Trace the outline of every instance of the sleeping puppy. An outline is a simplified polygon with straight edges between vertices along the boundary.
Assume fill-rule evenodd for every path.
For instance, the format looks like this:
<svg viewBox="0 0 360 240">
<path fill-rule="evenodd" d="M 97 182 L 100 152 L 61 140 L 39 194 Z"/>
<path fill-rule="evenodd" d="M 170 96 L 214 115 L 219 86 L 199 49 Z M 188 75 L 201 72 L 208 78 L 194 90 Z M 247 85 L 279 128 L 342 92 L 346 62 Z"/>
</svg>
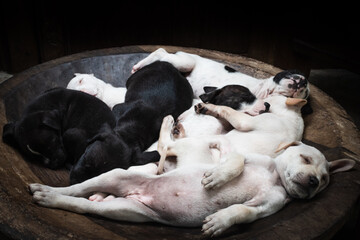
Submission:
<svg viewBox="0 0 360 240">
<path fill-rule="evenodd" d="M 238 85 L 230 85 L 219 89 L 215 87 L 204 87 L 205 94 L 200 95 L 200 99 L 204 102 L 219 105 L 228 106 L 239 111 L 245 112 L 253 116 L 268 111 L 269 105 L 261 100 L 259 100 L 250 92 L 248 88 Z M 116 104 L 123 103 L 125 99 L 126 88 L 120 87 L 114 87 L 110 84 L 106 83 L 102 80 L 97 78 L 92 74 L 75 74 L 75 77 L 68 83 L 67 88 L 85 92 L 98 98 L 105 102 L 112 109 Z M 174 136 L 179 137 L 183 137 L 186 131 L 186 136 L 209 134 L 223 134 L 232 128 L 222 121 L 207 115 L 202 115 L 196 114 L 193 107 L 192 107 L 179 116 L 176 127 L 174 129 Z M 193 106 L 201 102 L 201 101 L 197 99 L 193 99 Z M 150 150 L 155 148 L 153 146 Z"/>
<path fill-rule="evenodd" d="M 116 123 L 115 118 L 111 111 L 103 102 L 96 98 L 87 94 L 77 91 L 60 88 L 54 88 L 43 93 L 31 101 L 24 110 L 21 117 L 18 121 L 7 123 L 3 128 L 3 141 L 8 144 L 18 149 L 24 154 L 30 158 L 41 162 L 47 167 L 54 169 L 64 166 L 65 163 L 75 164 L 80 157 L 84 152 L 88 140 L 96 135 L 103 126 L 114 127 Z"/>
<path fill-rule="evenodd" d="M 255 116 L 269 111 L 270 104 L 260 99 L 257 99 L 254 94 L 251 93 L 248 88 L 238 85 L 228 85 L 219 89 L 215 87 L 205 87 L 204 89 L 205 93 L 199 96 L 202 101 L 194 99 L 193 104 L 194 106 L 201 102 L 230 107 L 231 108 L 237 111 L 246 113 L 252 116 Z M 224 134 L 231 130 L 233 127 L 221 118 L 214 118 L 213 116 L 196 113 L 194 108 L 192 107 L 180 115 L 175 124 L 173 130 L 173 136 L 176 138 L 206 135 Z"/>
<path fill-rule="evenodd" d="M 153 143 L 158 140 L 159 132 L 162 120 L 166 115 L 172 115 L 175 119 L 192 105 L 193 93 L 191 86 L 182 74 L 170 64 L 166 62 L 154 62 L 130 76 L 126 83 L 127 90 L 124 103 L 116 105 L 112 110 L 116 117 L 117 121 L 115 128 L 104 127 L 101 133 L 95 136 L 90 141 L 84 153 L 81 157 L 78 164 L 74 167 L 70 175 L 72 184 L 80 182 L 115 168 L 122 168 L 126 169 L 133 165 L 141 165 L 146 163 L 158 161 L 160 156 L 157 151 L 147 152 L 143 152 Z"/>
<path fill-rule="evenodd" d="M 159 60 L 169 62 L 180 71 L 189 73 L 187 79 L 193 88 L 195 97 L 198 97 L 204 93 L 203 87 L 208 86 L 212 86 L 220 88 L 226 85 L 236 84 L 246 87 L 259 99 L 263 99 L 271 95 L 282 95 L 287 97 L 300 98 L 306 99 L 309 95 L 310 91 L 307 79 L 303 74 L 296 70 L 283 71 L 274 76 L 267 79 L 260 80 L 239 72 L 232 68 L 221 63 L 192 54 L 182 52 L 178 52 L 174 54 L 170 54 L 163 49 L 159 48 L 134 66 L 132 70 L 133 73 L 145 66 L 155 61 Z"/>
<path fill-rule="evenodd" d="M 276 157 L 278 153 L 279 146 L 296 141 L 301 141 L 304 128 L 304 122 L 300 112 L 301 107 L 306 104 L 306 100 L 297 98 L 287 98 L 283 96 L 273 96 L 265 99 L 271 106 L 268 113 L 252 116 L 243 112 L 237 111 L 229 107 L 201 103 L 195 106 L 196 112 L 198 113 L 210 115 L 214 117 L 219 118 L 231 125 L 233 129 L 225 134 L 217 137 L 217 141 L 228 142 L 228 144 L 221 144 L 227 148 L 222 152 L 236 151 L 241 154 L 256 153 Z M 175 142 L 191 142 L 189 146 L 193 146 L 197 142 L 207 142 L 211 140 L 214 135 L 201 134 L 201 135 L 175 139 Z M 174 163 L 171 161 L 166 161 L 161 157 L 157 173 L 162 173 L 165 166 L 165 171 L 169 171 L 175 167 L 180 167 L 179 162 Z M 164 146 L 158 145 L 158 151 L 162 157 L 164 152 L 172 146 Z M 226 181 L 220 176 L 218 181 Z M 214 158 L 218 152 L 214 151 Z M 214 147 L 217 144 L 213 143 Z M 140 167 L 138 170 L 142 171 Z"/>
<path fill-rule="evenodd" d="M 115 87 L 110 84 L 103 81 L 95 77 L 94 74 L 83 74 L 75 73 L 75 77 L 70 80 L 67 86 L 67 89 L 71 89 L 75 90 L 82 91 L 98 98 L 103 101 L 112 109 L 116 104 L 123 103 L 125 99 L 126 88 L 122 87 Z"/>
<path fill-rule="evenodd" d="M 242 173 L 220 188 L 207 188 L 207 172 L 216 166 L 209 150 L 213 146 L 206 141 L 202 141 L 192 145 L 183 146 L 179 141 L 174 143 L 171 155 L 175 153 L 179 161 L 184 161 L 189 164 L 181 163 L 182 167 L 161 175 L 155 175 L 128 170 L 118 169 L 113 170 L 79 184 L 62 188 L 51 187 L 39 184 L 29 184 L 30 191 L 33 195 L 33 201 L 44 207 L 57 208 L 84 214 L 94 214 L 120 221 L 141 222 L 157 222 L 174 226 L 191 227 L 202 226 L 203 233 L 208 236 L 218 236 L 234 224 L 248 223 L 275 213 L 281 209 L 293 198 L 310 199 L 325 188 L 329 183 L 329 174 L 349 170 L 355 165 L 354 161 L 346 159 L 338 160 L 329 163 L 317 149 L 298 142 L 288 145 L 278 157 L 274 158 L 265 155 L 253 154 L 242 155 L 234 152 L 226 154 L 225 165 L 231 162 L 236 163 L 237 170 Z M 168 145 L 173 119 L 167 116 L 164 120 L 160 135 L 159 145 Z M 85 199 L 95 191 L 114 195 L 112 199 L 93 201 Z M 217 146 L 221 149 L 227 147 Z"/>
</svg>

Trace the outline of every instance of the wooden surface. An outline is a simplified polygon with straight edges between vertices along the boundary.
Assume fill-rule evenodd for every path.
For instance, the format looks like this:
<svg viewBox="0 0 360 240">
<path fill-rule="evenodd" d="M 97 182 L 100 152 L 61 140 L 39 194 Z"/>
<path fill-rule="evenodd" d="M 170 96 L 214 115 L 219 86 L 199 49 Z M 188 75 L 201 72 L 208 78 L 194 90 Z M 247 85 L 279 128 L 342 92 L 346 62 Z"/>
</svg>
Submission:
<svg viewBox="0 0 360 240">
<path fill-rule="evenodd" d="M 0 151 L 0 230 L 4 236 L 17 239 L 150 239 L 202 239 L 200 228 L 177 228 L 155 223 L 137 224 L 113 221 L 95 216 L 77 214 L 61 210 L 42 208 L 32 203 L 27 188 L 28 183 L 39 182 L 54 186 L 64 186 L 68 184 L 68 174 L 66 170 L 53 171 L 27 162 L 17 151 L 1 142 Z M 229 229 L 221 238 L 226 239 L 330 239 L 353 214 L 360 195 L 360 168 L 358 163 L 353 171 L 333 175 L 328 188 L 310 201 L 294 201 L 278 213 L 250 224 L 236 225 Z M 26 103 L 42 91 L 55 86 L 65 86 L 75 73 L 93 73 L 98 77 L 117 86 L 124 85 L 133 64 L 147 55 L 146 53 L 156 50 L 159 46 L 131 46 L 129 47 L 105 49 L 81 53 L 54 60 L 31 68 L 13 77 L 0 85 L 0 121 L 2 126 L 8 121 L 17 119 Z M 359 159 L 360 153 L 360 137 L 358 131 L 344 110 L 331 98 L 315 87 L 311 85 L 311 103 L 315 113 L 305 117 L 305 127 L 304 141 L 319 148 L 330 161 L 342 157 L 349 156 Z M 180 50 L 225 62 L 242 72 L 261 78 L 276 74 L 280 70 L 270 65 L 251 59 L 236 55 L 213 51 L 198 49 L 164 46 L 168 51 L 173 52 Z"/>
</svg>

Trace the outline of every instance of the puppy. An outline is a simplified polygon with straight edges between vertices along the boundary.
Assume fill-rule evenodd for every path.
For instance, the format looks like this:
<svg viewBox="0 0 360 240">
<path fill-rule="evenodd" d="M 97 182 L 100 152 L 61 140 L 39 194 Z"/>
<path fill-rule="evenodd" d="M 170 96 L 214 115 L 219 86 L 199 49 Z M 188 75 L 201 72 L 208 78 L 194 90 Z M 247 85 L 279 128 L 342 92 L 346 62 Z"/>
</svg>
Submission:
<svg viewBox="0 0 360 240">
<path fill-rule="evenodd" d="M 271 95 L 281 95 L 289 97 L 300 98 L 306 99 L 309 95 L 310 91 L 307 79 L 303 74 L 296 70 L 283 71 L 274 76 L 267 79 L 260 80 L 239 72 L 232 68 L 221 63 L 192 54 L 182 52 L 178 52 L 175 54 L 170 54 L 163 49 L 159 48 L 137 64 L 133 66 L 132 72 L 134 73 L 143 67 L 155 61 L 159 60 L 169 62 L 180 71 L 189 73 L 187 78 L 193 88 L 195 97 L 198 97 L 204 93 L 203 87 L 208 86 L 213 86 L 218 88 L 232 84 L 241 85 L 248 88 L 258 99 L 263 99 Z"/>
<path fill-rule="evenodd" d="M 127 168 L 134 165 L 141 165 L 152 162 L 158 161 L 160 157 L 157 151 L 143 152 L 158 139 L 162 119 L 169 114 L 176 118 L 191 106 L 193 97 L 193 92 L 191 87 L 186 78 L 181 75 L 179 71 L 170 64 L 166 62 L 154 62 L 130 76 L 126 83 L 126 89 L 125 102 L 114 106 L 113 111 L 116 117 L 117 121 L 115 128 L 104 127 L 103 131 L 90 140 L 88 145 L 78 164 L 73 169 L 70 176 L 72 184 L 80 182 L 115 168 Z"/>
<path fill-rule="evenodd" d="M 200 99 L 204 102 L 227 106 L 231 107 L 239 111 L 245 112 L 251 115 L 256 115 L 268 111 L 269 105 L 261 100 L 259 100 L 245 87 L 238 85 L 230 85 L 219 89 L 215 87 L 204 87 L 205 94 L 200 95 Z M 186 132 L 188 136 L 208 134 L 222 134 L 227 132 L 232 127 L 225 124 L 225 122 L 207 115 L 202 115 L 196 114 L 193 107 L 192 107 L 179 116 L 176 126 L 173 131 L 175 137 L 184 137 L 184 133 Z M 126 89 L 121 87 L 117 88 L 97 78 L 92 74 L 75 74 L 76 76 L 68 83 L 67 88 L 82 91 L 94 96 L 102 100 L 111 108 L 117 104 L 123 103 L 125 99 Z M 195 98 L 193 101 L 193 106 L 201 101 Z M 152 147 L 148 150 L 150 151 L 155 148 Z"/>
<path fill-rule="evenodd" d="M 237 111 L 246 113 L 252 116 L 255 116 L 269 111 L 270 104 L 258 99 L 250 92 L 248 88 L 238 85 L 229 85 L 219 89 L 212 87 L 205 87 L 204 89 L 205 93 L 199 96 L 204 103 L 211 103 L 217 105 L 227 106 Z M 221 118 L 215 118 L 209 115 L 200 114 L 196 113 L 194 107 L 192 107 L 180 115 L 176 122 L 173 131 L 173 136 L 176 138 L 206 135 L 224 134 L 231 130 L 233 127 Z M 194 99 L 193 104 L 194 106 L 202 102 L 200 100 Z"/>
<path fill-rule="evenodd" d="M 350 169 L 354 166 L 355 162 L 351 160 L 339 160 L 328 163 L 321 153 L 314 148 L 301 143 L 296 143 L 292 146 L 288 146 L 277 158 L 255 154 L 250 154 L 243 156 L 235 152 L 227 154 L 225 163 L 236 162 L 242 173 L 220 188 L 207 188 L 208 176 L 208 171 L 218 165 L 213 164 L 212 155 L 208 150 L 211 146 L 206 141 L 200 142 L 194 146 L 188 145 L 184 149 L 181 142 L 176 141 L 171 151 L 177 154 L 178 161 L 197 162 L 188 164 L 162 175 L 153 175 L 129 170 L 115 169 L 79 184 L 63 188 L 56 188 L 38 184 L 30 184 L 29 188 L 33 196 L 33 201 L 41 206 L 68 210 L 73 212 L 94 214 L 120 221 L 143 222 L 158 222 L 174 226 L 183 226 L 190 227 L 201 226 L 205 235 L 212 236 L 218 236 L 234 224 L 247 223 L 270 215 L 280 210 L 293 198 L 303 198 L 308 199 L 324 189 L 329 184 L 329 174 Z M 166 117 L 160 134 L 159 145 L 167 145 L 173 121 L 172 117 Z M 85 198 L 95 191 L 99 191 L 114 195 L 113 199 L 105 201 L 91 201 Z M 202 159 L 193 159 L 200 156 Z M 163 136 L 168 139 L 163 140 Z"/>
<path fill-rule="evenodd" d="M 112 109 L 116 104 L 123 103 L 125 99 L 126 88 L 122 87 L 114 87 L 110 84 L 103 81 L 95 77 L 94 74 L 83 74 L 75 73 L 75 77 L 70 80 L 67 86 L 67 89 L 71 89 L 85 92 L 89 94 L 98 98 L 103 101 Z"/>
<path fill-rule="evenodd" d="M 296 141 L 301 141 L 304 128 L 304 123 L 301 114 L 301 107 L 306 103 L 306 99 L 291 98 L 287 98 L 283 96 L 273 96 L 265 99 L 271 106 L 269 112 L 255 116 L 251 116 L 245 113 L 237 111 L 227 106 L 218 106 L 211 104 L 200 103 L 194 107 L 197 113 L 207 114 L 221 119 L 229 124 L 234 129 L 216 139 L 221 140 L 228 143 L 225 152 L 231 151 L 235 151 L 242 154 L 255 153 L 276 157 L 278 154 L 278 149 L 284 144 Z M 164 151 L 168 150 L 169 146 L 164 146 L 158 145 L 158 151 L 162 157 L 160 160 L 158 168 L 154 173 L 162 174 L 163 170 L 168 171 L 179 166 L 179 162 L 169 165 L 165 165 Z M 207 135 L 204 134 L 199 136 L 192 136 L 191 145 L 195 145 L 195 142 L 207 142 L 214 137 L 211 134 Z M 190 137 L 176 139 L 176 141 L 186 142 L 190 141 Z M 143 171 L 143 168 L 133 168 L 133 170 Z M 154 169 L 154 167 L 148 167 L 146 168 Z M 227 181 L 221 179 L 218 181 Z"/>
<path fill-rule="evenodd" d="M 25 108 L 20 119 L 18 121 L 7 123 L 3 128 L 3 141 L 19 150 L 29 158 L 41 162 L 47 167 L 54 169 L 64 166 L 65 163 L 75 164 L 83 153 L 87 145 L 87 141 L 96 135 L 103 126 L 114 127 L 116 123 L 115 118 L 111 111 L 103 102 L 96 98 L 87 94 L 77 91 L 59 88 L 55 88 L 47 91 L 41 94 L 30 102 Z"/>
</svg>

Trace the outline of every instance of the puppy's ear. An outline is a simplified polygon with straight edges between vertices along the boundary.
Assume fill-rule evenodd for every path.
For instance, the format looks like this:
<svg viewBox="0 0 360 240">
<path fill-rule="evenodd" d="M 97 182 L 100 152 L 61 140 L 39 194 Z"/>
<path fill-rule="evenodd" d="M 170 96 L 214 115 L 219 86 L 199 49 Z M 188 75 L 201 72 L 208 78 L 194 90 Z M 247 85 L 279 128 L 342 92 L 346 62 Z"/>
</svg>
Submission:
<svg viewBox="0 0 360 240">
<path fill-rule="evenodd" d="M 351 169 L 355 166 L 355 161 L 350 159 L 338 159 L 340 160 L 335 160 L 330 162 L 329 169 L 330 174 L 332 174 L 338 172 L 342 172 L 347 171 Z"/>
<path fill-rule="evenodd" d="M 307 100 L 298 98 L 287 98 L 285 103 L 286 103 L 287 106 L 296 106 L 300 108 L 304 106 L 307 102 Z"/>
<path fill-rule="evenodd" d="M 274 152 L 277 153 L 281 151 L 286 149 L 291 146 L 300 146 L 298 145 L 303 144 L 299 141 L 293 141 L 295 142 L 287 143 L 283 143 L 279 144 L 279 145 L 276 151 Z"/>
<path fill-rule="evenodd" d="M 60 111 L 58 110 L 52 110 L 50 111 L 44 112 L 42 119 L 42 123 L 46 126 L 51 128 L 55 130 L 61 130 L 61 124 Z"/>
<path fill-rule="evenodd" d="M 4 142 L 11 146 L 15 146 L 17 145 L 15 137 L 15 123 L 11 123 L 13 122 L 9 123 L 8 123 L 3 126 L 3 133 L 2 137 L 3 141 Z"/>
<path fill-rule="evenodd" d="M 203 88 L 204 92 L 207 93 L 212 92 L 218 89 L 216 88 L 218 87 L 206 86 L 204 87 Z"/>
<path fill-rule="evenodd" d="M 209 103 L 210 102 L 218 95 L 219 91 L 218 92 L 217 88 L 213 87 L 204 87 L 204 91 L 206 92 L 198 97 L 205 103 Z"/>
<path fill-rule="evenodd" d="M 135 151 L 133 159 L 133 163 L 136 165 L 143 165 L 149 163 L 156 162 L 160 160 L 160 155 L 157 151 L 145 152 Z"/>
<path fill-rule="evenodd" d="M 106 123 L 102 125 L 98 133 L 93 137 L 87 141 L 87 145 L 89 145 L 95 142 L 96 141 L 104 141 L 108 136 L 109 138 L 110 134 L 114 134 L 114 132 L 112 128 L 111 128 L 109 124 Z"/>
</svg>

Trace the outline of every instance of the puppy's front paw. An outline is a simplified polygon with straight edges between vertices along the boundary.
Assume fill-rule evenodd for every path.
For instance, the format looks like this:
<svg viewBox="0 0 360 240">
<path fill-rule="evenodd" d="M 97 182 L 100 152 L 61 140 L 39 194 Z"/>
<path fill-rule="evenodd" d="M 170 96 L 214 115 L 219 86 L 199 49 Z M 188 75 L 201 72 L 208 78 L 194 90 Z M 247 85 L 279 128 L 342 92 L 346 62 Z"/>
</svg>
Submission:
<svg viewBox="0 0 360 240">
<path fill-rule="evenodd" d="M 33 202 L 40 205 L 44 207 L 52 207 L 52 208 L 56 207 L 57 200 L 60 195 L 58 193 L 50 191 L 37 191 L 33 193 Z"/>
<path fill-rule="evenodd" d="M 229 219 L 224 211 L 221 210 L 205 218 L 204 223 L 202 227 L 203 234 L 208 236 L 215 237 L 220 235 L 221 234 L 232 225 Z"/>
<path fill-rule="evenodd" d="M 203 103 L 199 103 L 195 105 L 194 108 L 195 112 L 198 114 L 207 114 L 205 113 L 209 110 L 205 107 L 205 104 Z"/>
<path fill-rule="evenodd" d="M 44 192 L 48 192 L 52 190 L 52 188 L 46 185 L 39 184 L 37 183 L 32 183 L 34 184 L 29 184 L 29 190 L 31 194 L 33 194 L 38 191 Z"/>
<path fill-rule="evenodd" d="M 208 190 L 218 188 L 224 185 L 228 180 L 228 179 L 225 173 L 224 173 L 217 168 L 215 168 L 206 172 L 205 171 L 203 178 L 201 182 L 203 184 L 204 188 Z"/>
</svg>

